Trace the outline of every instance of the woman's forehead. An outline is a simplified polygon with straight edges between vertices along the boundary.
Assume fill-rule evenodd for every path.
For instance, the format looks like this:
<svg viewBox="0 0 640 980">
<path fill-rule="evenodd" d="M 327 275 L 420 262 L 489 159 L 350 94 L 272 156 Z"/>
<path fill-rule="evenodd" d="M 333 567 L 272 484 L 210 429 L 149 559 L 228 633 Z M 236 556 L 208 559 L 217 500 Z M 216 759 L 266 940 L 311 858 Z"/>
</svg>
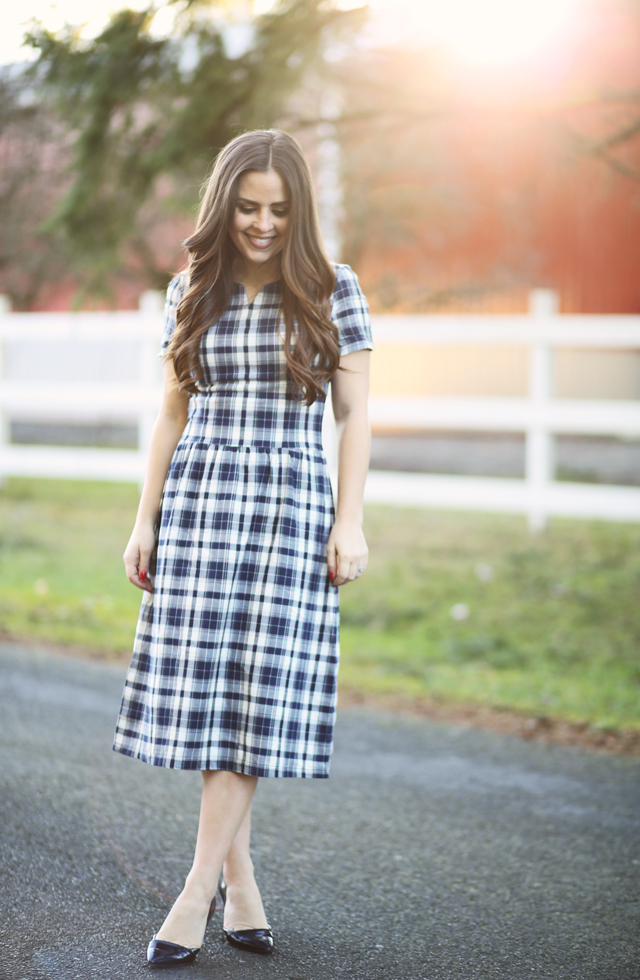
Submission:
<svg viewBox="0 0 640 980">
<path fill-rule="evenodd" d="M 248 171 L 242 174 L 238 186 L 238 197 L 261 204 L 285 203 L 289 198 L 287 187 L 279 174 L 274 169 L 266 172 L 256 171 Z"/>
</svg>

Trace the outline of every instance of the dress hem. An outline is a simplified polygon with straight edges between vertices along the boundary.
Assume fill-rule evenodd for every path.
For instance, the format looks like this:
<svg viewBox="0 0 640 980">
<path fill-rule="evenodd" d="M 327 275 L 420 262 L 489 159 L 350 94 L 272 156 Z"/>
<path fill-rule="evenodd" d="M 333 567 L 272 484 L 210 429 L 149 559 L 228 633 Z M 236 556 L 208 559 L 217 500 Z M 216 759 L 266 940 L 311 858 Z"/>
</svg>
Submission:
<svg viewBox="0 0 640 980">
<path fill-rule="evenodd" d="M 113 745 L 112 750 L 117 753 L 155 767 L 189 771 L 229 771 L 244 775 L 255 776 L 261 778 L 296 778 L 329 779 L 328 769 L 309 772 L 287 770 L 276 773 L 258 766 L 239 766 L 233 763 L 222 761 L 218 765 L 202 767 L 199 763 L 186 761 L 181 763 L 176 763 L 171 760 L 162 760 L 154 759 L 135 751 Z"/>
</svg>

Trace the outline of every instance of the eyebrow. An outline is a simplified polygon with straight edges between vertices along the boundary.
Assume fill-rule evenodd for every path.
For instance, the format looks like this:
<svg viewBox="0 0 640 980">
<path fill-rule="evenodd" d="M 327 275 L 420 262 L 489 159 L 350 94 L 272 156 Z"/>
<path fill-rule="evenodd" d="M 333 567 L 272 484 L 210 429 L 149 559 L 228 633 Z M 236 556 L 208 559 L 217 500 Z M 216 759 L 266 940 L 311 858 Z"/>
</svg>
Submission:
<svg viewBox="0 0 640 980">
<path fill-rule="evenodd" d="M 242 203 L 260 206 L 260 203 L 256 201 L 242 197 L 237 198 L 238 203 L 242 202 Z M 289 204 L 288 200 L 285 201 L 273 202 L 268 206 L 273 207 L 281 207 Z"/>
</svg>

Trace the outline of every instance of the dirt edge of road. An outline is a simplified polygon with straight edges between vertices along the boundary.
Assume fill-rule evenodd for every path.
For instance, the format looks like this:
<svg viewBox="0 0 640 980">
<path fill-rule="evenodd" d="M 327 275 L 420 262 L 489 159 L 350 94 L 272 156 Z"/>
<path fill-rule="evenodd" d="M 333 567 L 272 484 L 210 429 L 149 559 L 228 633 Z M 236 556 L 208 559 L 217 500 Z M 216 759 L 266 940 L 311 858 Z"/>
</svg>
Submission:
<svg viewBox="0 0 640 980">
<path fill-rule="evenodd" d="M 533 715 L 506 708 L 467 702 L 451 702 L 430 698 L 414 698 L 393 694 L 374 694 L 359 691 L 345 685 L 339 685 L 339 708 L 366 707 L 421 717 L 434 721 L 482 729 L 544 744 L 579 748 L 621 755 L 640 756 L 640 728 L 603 728 L 587 722 L 573 721 L 542 714 Z M 26 641 L 0 632 L 0 643 L 7 646 L 28 648 L 36 652 L 57 654 L 66 658 L 106 663 L 126 667 L 130 659 L 129 655 L 111 654 L 81 647 L 62 647 L 41 641 Z"/>
<path fill-rule="evenodd" d="M 640 756 L 640 729 L 601 728 L 588 722 L 579 722 L 543 715 L 532 715 L 510 709 L 473 703 L 440 701 L 435 699 L 407 698 L 396 695 L 371 695 L 342 687 L 339 694 L 339 707 L 359 706 L 377 708 L 410 714 L 431 720 L 487 730 L 545 744 L 596 750 L 617 754 Z"/>
</svg>

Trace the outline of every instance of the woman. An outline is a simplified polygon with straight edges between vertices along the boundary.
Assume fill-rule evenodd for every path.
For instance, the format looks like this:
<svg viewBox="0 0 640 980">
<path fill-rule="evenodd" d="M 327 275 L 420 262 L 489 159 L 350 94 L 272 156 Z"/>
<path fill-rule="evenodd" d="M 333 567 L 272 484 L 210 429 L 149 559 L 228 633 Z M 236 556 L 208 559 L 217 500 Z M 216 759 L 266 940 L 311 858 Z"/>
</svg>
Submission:
<svg viewBox="0 0 640 980">
<path fill-rule="evenodd" d="M 259 776 L 327 778 L 332 743 L 338 659 L 338 587 L 359 577 L 367 566 L 367 548 L 362 530 L 362 499 L 370 445 L 366 406 L 371 339 L 367 305 L 350 268 L 330 265 L 321 245 L 309 168 L 296 141 L 280 130 L 245 132 L 221 150 L 207 186 L 194 235 L 186 241 L 190 265 L 168 288 L 164 336 L 164 397 L 153 436 L 137 520 L 124 556 L 128 579 L 145 593 L 114 744 L 115 750 L 155 765 L 203 771 L 203 793 L 194 862 L 183 889 L 146 953 L 150 963 L 188 962 L 195 958 L 214 907 L 219 877 L 223 873 L 224 929 L 229 943 L 257 952 L 269 952 L 274 943 L 254 876 L 249 847 L 251 802 Z M 339 436 L 339 488 L 336 517 L 321 444 L 322 413 L 329 381 Z"/>
</svg>

